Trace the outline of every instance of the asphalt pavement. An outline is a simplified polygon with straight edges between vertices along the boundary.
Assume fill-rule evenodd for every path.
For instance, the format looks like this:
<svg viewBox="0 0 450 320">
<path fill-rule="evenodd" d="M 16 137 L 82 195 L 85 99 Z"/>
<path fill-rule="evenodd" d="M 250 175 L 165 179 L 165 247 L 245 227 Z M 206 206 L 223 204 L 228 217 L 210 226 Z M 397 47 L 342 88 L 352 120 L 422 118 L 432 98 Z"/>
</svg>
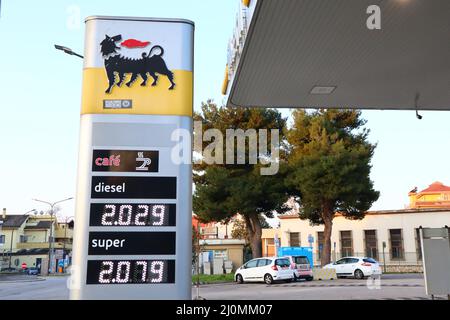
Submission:
<svg viewBox="0 0 450 320">
<path fill-rule="evenodd" d="M 303 281 L 287 283 L 277 283 L 270 285 L 262 283 L 245 283 L 240 285 L 235 283 L 228 283 L 205 285 L 200 285 L 199 294 L 202 299 L 211 300 L 339 300 L 429 300 L 425 293 L 423 274 L 384 274 L 379 282 L 369 279 L 364 280 L 348 279 L 342 279 L 322 281 L 313 281 L 309 282 Z M 68 277 L 35 277 L 22 275 L 15 279 L 10 277 L 8 281 L 0 281 L 0 300 L 64 300 L 69 299 L 69 291 L 67 287 Z M 197 297 L 197 289 L 194 285 L 192 292 L 193 299 Z M 437 297 L 437 299 L 444 299 L 444 297 Z"/>
<path fill-rule="evenodd" d="M 342 279 L 310 282 L 302 281 L 290 283 L 276 283 L 271 285 L 267 285 L 262 283 L 245 283 L 241 285 L 236 284 L 220 285 L 205 285 L 200 288 L 200 297 L 208 300 L 223 299 L 243 300 L 247 299 L 264 300 L 426 300 L 431 299 L 425 293 L 423 276 L 419 274 L 397 275 L 383 275 L 379 281 L 371 279 L 360 280 L 352 279 Z M 197 297 L 197 291 L 193 289 L 193 298 Z"/>
</svg>

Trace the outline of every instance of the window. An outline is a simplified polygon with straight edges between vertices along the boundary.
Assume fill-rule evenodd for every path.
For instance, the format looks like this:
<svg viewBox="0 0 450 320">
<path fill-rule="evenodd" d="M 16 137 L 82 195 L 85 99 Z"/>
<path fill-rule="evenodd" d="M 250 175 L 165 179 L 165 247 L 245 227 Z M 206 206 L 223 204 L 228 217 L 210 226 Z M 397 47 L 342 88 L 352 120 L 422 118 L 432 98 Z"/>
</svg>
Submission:
<svg viewBox="0 0 450 320">
<path fill-rule="evenodd" d="M 349 264 L 354 264 L 359 262 L 359 259 L 355 258 L 347 258 L 346 261 L 347 259 L 346 263 Z"/>
<path fill-rule="evenodd" d="M 390 249 L 391 255 L 391 259 L 404 259 L 404 250 L 403 245 L 402 230 L 400 229 L 390 229 L 389 232 L 390 237 L 390 241 L 391 251 Z"/>
<path fill-rule="evenodd" d="M 298 257 L 294 257 L 294 262 L 297 264 L 309 264 L 309 261 L 307 257 L 305 256 L 296 256 Z"/>
<path fill-rule="evenodd" d="M 28 240 L 28 236 L 22 235 L 20 235 L 20 239 L 19 242 L 24 243 L 26 243 Z"/>
<path fill-rule="evenodd" d="M 277 259 L 275 263 L 277 266 L 284 267 L 290 267 L 290 261 L 287 259 Z"/>
<path fill-rule="evenodd" d="M 415 231 L 416 252 L 417 260 L 422 260 L 422 253 L 420 237 L 420 229 L 418 228 L 416 228 Z"/>
<path fill-rule="evenodd" d="M 258 260 L 253 260 L 249 261 L 246 265 L 245 264 L 246 268 L 253 268 L 257 266 L 257 264 Z"/>
<path fill-rule="evenodd" d="M 368 257 L 375 258 L 373 259 L 378 259 L 377 239 L 377 235 L 376 230 L 365 230 L 364 232 L 365 246 L 365 255 Z"/>
<path fill-rule="evenodd" d="M 0 244 L 4 244 L 5 242 L 5 235 L 0 235 Z"/>
<path fill-rule="evenodd" d="M 271 261 L 267 259 L 259 259 L 257 262 L 257 267 L 262 267 L 267 265 L 270 264 Z"/>
<path fill-rule="evenodd" d="M 343 258 L 345 259 L 341 259 L 336 262 L 336 264 L 345 264 L 347 259 Z"/>
<path fill-rule="evenodd" d="M 293 247 L 300 247 L 301 245 L 300 237 L 300 233 L 296 232 L 292 233 L 290 233 L 290 246 Z"/>
<path fill-rule="evenodd" d="M 324 242 L 324 232 L 317 232 L 317 256 L 319 261 L 321 259 L 321 255 L 323 250 Z"/>
<path fill-rule="evenodd" d="M 228 259 L 227 252 L 227 250 L 214 250 L 214 258 L 220 258 L 226 260 Z"/>
<path fill-rule="evenodd" d="M 361 260 L 363 260 L 363 262 L 369 263 L 373 263 L 373 264 L 377 263 L 377 261 L 371 258 L 366 258 Z"/>
<path fill-rule="evenodd" d="M 352 238 L 352 232 L 350 231 L 342 231 L 340 232 L 341 240 L 341 255 L 344 256 L 349 256 L 353 255 Z"/>
</svg>

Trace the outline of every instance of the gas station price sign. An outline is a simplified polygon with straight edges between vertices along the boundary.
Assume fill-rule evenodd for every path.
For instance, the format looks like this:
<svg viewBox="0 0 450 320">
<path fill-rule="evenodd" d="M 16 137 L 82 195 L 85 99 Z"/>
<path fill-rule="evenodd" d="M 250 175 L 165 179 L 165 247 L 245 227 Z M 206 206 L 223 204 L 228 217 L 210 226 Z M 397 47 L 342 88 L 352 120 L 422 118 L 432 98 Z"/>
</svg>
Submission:
<svg viewBox="0 0 450 320">
<path fill-rule="evenodd" d="M 95 16 L 86 18 L 86 28 L 81 111 L 80 134 L 72 274 L 71 300 L 92 299 L 122 300 L 127 299 L 191 299 L 192 247 L 192 161 L 178 161 L 175 157 L 184 137 L 177 138 L 180 132 L 186 132 L 192 136 L 193 92 L 193 62 L 194 24 L 189 20 Z M 192 154 L 192 145 L 183 146 L 182 154 Z"/>
</svg>

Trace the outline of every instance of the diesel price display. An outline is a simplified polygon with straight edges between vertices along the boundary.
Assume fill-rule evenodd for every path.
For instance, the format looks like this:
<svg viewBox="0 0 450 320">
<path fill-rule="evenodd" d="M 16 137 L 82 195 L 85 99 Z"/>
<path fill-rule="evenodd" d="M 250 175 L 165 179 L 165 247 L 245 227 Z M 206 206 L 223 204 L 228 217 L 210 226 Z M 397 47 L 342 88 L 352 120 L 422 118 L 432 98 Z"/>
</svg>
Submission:
<svg viewBox="0 0 450 320">
<path fill-rule="evenodd" d="M 90 226 L 143 226 L 157 227 L 158 226 L 175 226 L 176 212 L 176 204 L 155 204 L 149 203 L 135 204 L 127 203 L 113 204 L 97 203 L 90 206 Z"/>
</svg>

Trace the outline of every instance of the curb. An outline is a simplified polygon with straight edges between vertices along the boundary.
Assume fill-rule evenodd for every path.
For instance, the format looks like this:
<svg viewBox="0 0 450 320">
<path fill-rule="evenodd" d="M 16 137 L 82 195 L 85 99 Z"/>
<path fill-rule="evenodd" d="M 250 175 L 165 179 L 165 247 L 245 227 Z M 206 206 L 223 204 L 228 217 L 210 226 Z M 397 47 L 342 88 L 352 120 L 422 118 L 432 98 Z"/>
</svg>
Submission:
<svg viewBox="0 0 450 320">
<path fill-rule="evenodd" d="M 226 284 L 230 285 L 236 283 L 232 281 L 225 281 L 223 282 L 215 282 L 211 283 L 199 282 L 199 285 L 222 285 Z M 197 285 L 196 281 L 195 284 L 193 281 L 192 286 L 193 288 L 197 286 Z"/>
<path fill-rule="evenodd" d="M 14 283 L 31 282 L 35 282 L 44 281 L 47 279 L 43 278 L 37 278 L 35 279 L 31 279 L 27 280 L 29 279 L 23 280 L 10 280 L 0 281 L 0 284 L 5 283 Z"/>
</svg>

